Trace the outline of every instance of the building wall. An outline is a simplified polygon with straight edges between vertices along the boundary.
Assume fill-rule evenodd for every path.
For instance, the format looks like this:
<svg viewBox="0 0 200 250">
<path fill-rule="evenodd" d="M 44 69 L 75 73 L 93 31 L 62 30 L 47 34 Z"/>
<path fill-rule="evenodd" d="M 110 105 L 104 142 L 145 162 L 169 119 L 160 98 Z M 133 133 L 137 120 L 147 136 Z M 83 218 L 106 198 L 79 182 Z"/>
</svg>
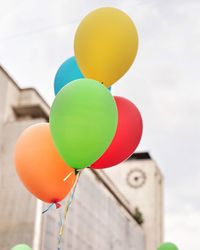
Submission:
<svg viewBox="0 0 200 250">
<path fill-rule="evenodd" d="M 85 170 L 80 178 L 72 205 L 68 213 L 62 244 L 62 250 L 109 250 L 144 250 L 144 234 L 142 229 L 119 204 L 116 200 L 104 186 L 101 182 L 97 181 L 95 175 L 89 170 Z M 63 202 L 63 209 L 59 211 L 54 208 L 45 215 L 46 220 L 44 229 L 45 231 L 42 244 L 44 250 L 57 249 L 57 242 L 56 237 L 58 234 L 59 229 L 60 213 L 63 214 L 65 202 Z"/>
<path fill-rule="evenodd" d="M 33 121 L 24 121 L 5 123 L 3 127 L 0 148 L 0 154 L 1 162 L 0 169 L 1 173 L 0 192 L 0 250 L 7 250 L 18 243 L 25 242 L 32 245 L 33 240 L 34 224 L 35 218 L 36 200 L 24 187 L 16 174 L 13 161 L 13 154 L 16 140 L 20 134 L 26 127 L 31 125 L 34 123 L 41 122 L 41 120 L 37 120 Z"/>
<path fill-rule="evenodd" d="M 125 196 L 134 208 L 138 207 L 144 218 L 143 228 L 146 236 L 146 250 L 155 250 L 162 241 L 163 239 L 163 179 L 161 174 L 158 168 L 153 160 L 149 158 L 150 159 L 135 159 L 129 160 L 112 168 L 104 170 L 109 176 L 114 183 Z"/>
</svg>

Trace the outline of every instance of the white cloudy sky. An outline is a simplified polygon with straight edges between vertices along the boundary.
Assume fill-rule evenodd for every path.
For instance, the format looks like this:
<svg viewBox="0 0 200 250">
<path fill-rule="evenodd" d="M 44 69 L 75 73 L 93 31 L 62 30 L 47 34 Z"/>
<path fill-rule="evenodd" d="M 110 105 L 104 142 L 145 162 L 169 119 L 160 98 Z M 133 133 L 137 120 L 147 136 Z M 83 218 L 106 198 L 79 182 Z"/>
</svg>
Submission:
<svg viewBox="0 0 200 250">
<path fill-rule="evenodd" d="M 144 122 L 144 135 L 139 150 L 148 150 L 160 166 L 165 177 L 165 226 L 166 240 L 174 242 L 179 246 L 180 250 L 200 250 L 199 238 L 200 232 L 200 164 L 199 156 L 200 142 L 200 54 L 200 0 L 194 0 L 77 0 L 0 0 L 0 62 L 17 81 L 21 87 L 35 86 L 50 104 L 53 99 L 53 80 L 56 70 L 65 59 L 73 55 L 73 36 L 78 24 L 85 14 L 98 7 L 107 6 L 115 6 L 127 12 L 135 22 L 139 33 L 139 52 L 135 62 L 131 69 L 120 81 L 113 86 L 112 93 L 126 97 L 133 101 L 140 108 Z"/>
</svg>

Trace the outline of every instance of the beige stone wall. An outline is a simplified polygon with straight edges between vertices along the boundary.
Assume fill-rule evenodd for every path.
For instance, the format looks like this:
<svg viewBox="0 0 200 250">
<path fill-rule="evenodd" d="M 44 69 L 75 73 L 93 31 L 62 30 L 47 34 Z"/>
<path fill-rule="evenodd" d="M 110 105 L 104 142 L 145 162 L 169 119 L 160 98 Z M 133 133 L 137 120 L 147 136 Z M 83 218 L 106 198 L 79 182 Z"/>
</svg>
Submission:
<svg viewBox="0 0 200 250">
<path fill-rule="evenodd" d="M 8 250 L 13 246 L 20 243 L 26 243 L 32 246 L 34 239 L 35 220 L 36 210 L 36 198 L 27 191 L 17 176 L 14 166 L 14 150 L 17 139 L 23 130 L 31 125 L 46 120 L 42 118 L 33 119 L 29 116 L 19 119 L 14 112 L 14 108 L 19 107 L 21 95 L 23 91 L 19 88 L 11 77 L 6 73 L 4 69 L 0 67 L 0 250 Z M 41 97 L 40 99 L 32 89 L 32 95 L 37 97 L 37 103 L 42 103 Z M 29 90 L 29 98 L 31 97 L 31 93 Z"/>
<path fill-rule="evenodd" d="M 105 187 L 101 182 L 97 181 L 95 175 L 89 170 L 85 170 L 80 178 L 72 205 L 68 213 L 61 250 L 139 250 L 144 250 L 144 233 L 142 229 L 116 200 L 110 192 Z M 43 233 L 42 248 L 44 250 L 56 249 L 57 244 L 56 237 L 58 233 L 59 227 L 58 223 L 59 219 L 59 213 L 63 213 L 65 201 L 62 201 L 63 206 L 59 212 L 53 209 L 46 214 Z"/>
<path fill-rule="evenodd" d="M 144 222 L 143 227 L 145 232 L 146 238 L 146 250 L 155 250 L 160 243 L 162 242 L 163 238 L 163 178 L 157 166 L 154 161 L 150 159 L 143 160 L 130 160 L 112 168 L 105 170 L 105 171 L 119 189 L 125 196 L 129 201 L 133 207 L 138 207 L 142 213 L 144 218 Z M 142 180 L 143 177 L 142 172 L 145 175 L 144 184 Z M 133 179 L 138 177 L 137 182 Z M 131 186 L 129 182 L 132 182 L 133 186 Z M 142 173 L 140 173 L 141 169 Z"/>
<path fill-rule="evenodd" d="M 22 131 L 27 127 L 33 124 L 42 121 L 41 120 L 21 121 L 5 123 L 3 127 L 3 136 L 1 137 L 0 152 L 0 169 L 1 173 L 0 192 L 0 250 L 7 250 L 16 244 L 24 242 L 30 245 L 32 245 L 34 234 L 33 235 L 34 229 L 35 214 L 36 204 L 36 200 L 24 187 L 16 174 L 14 167 L 13 157 L 15 145 L 17 139 Z"/>
</svg>

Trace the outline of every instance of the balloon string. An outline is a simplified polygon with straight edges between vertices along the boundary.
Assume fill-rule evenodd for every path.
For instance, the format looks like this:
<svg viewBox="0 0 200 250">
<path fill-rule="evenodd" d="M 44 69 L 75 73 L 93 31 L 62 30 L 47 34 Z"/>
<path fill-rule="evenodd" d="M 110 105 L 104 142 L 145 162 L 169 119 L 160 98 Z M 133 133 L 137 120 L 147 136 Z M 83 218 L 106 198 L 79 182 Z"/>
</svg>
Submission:
<svg viewBox="0 0 200 250">
<path fill-rule="evenodd" d="M 43 214 L 49 211 L 49 210 L 54 204 L 56 206 L 56 210 L 57 209 L 61 207 L 61 204 L 57 202 L 53 202 L 55 203 L 51 203 L 47 208 L 48 209 L 46 209 L 41 213 Z"/>
<path fill-rule="evenodd" d="M 79 179 L 81 172 L 82 171 L 77 171 L 76 180 L 73 188 L 72 191 L 71 191 L 65 207 L 64 213 L 64 217 L 63 221 L 61 218 L 61 225 L 59 231 L 58 244 L 58 248 L 56 249 L 60 250 L 61 248 L 61 242 L 64 230 L 64 224 L 66 220 L 68 211 L 70 207 L 74 197 L 75 192 Z"/>
<path fill-rule="evenodd" d="M 69 173 L 63 180 L 64 182 L 75 172 L 73 171 Z"/>
<path fill-rule="evenodd" d="M 42 212 L 43 215 L 45 213 L 55 204 L 53 203 L 51 204 L 47 207 L 48 208 L 43 211 Z"/>
<path fill-rule="evenodd" d="M 82 169 L 73 169 L 75 170 L 71 172 L 63 179 L 64 183 L 74 172 L 76 176 L 80 171 L 81 173 Z"/>
</svg>

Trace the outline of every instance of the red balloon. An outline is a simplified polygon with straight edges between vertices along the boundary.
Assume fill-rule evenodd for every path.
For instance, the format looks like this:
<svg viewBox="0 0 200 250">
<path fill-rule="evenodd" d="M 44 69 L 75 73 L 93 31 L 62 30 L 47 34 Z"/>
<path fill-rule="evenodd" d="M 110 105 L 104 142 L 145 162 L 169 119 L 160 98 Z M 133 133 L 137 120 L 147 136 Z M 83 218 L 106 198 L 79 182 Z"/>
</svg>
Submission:
<svg viewBox="0 0 200 250">
<path fill-rule="evenodd" d="M 118 111 L 118 126 L 113 140 L 111 144 L 101 157 L 94 163 L 92 164 L 91 168 L 98 169 L 106 168 L 111 167 L 120 163 L 130 157 L 136 149 L 140 141 L 142 134 L 143 127 L 142 118 L 140 113 L 136 106 L 130 101 L 125 98 L 116 96 L 115 99 Z"/>
</svg>

